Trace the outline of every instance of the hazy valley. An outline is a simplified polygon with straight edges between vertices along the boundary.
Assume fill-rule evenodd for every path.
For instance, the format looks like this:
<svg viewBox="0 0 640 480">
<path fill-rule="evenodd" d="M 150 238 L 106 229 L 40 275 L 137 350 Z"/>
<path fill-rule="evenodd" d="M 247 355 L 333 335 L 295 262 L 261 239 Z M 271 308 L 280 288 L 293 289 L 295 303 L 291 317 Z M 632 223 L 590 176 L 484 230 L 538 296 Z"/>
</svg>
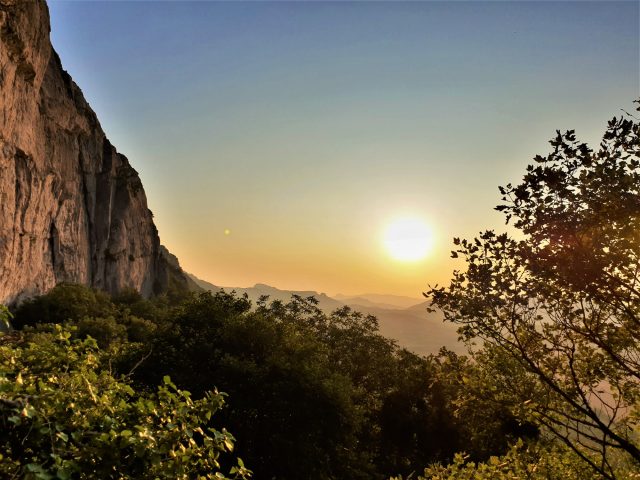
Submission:
<svg viewBox="0 0 640 480">
<path fill-rule="evenodd" d="M 421 301 L 410 297 L 376 294 L 366 294 L 354 296 L 337 295 L 333 297 L 314 291 L 296 291 L 282 290 L 263 284 L 257 284 L 250 288 L 228 287 L 219 287 L 188 274 L 200 287 L 208 291 L 215 292 L 222 290 L 248 296 L 249 300 L 255 304 L 262 296 L 268 296 L 270 301 L 277 300 L 287 303 L 293 294 L 304 298 L 313 297 L 318 301 L 318 307 L 328 314 L 341 307 L 348 306 L 356 311 L 375 316 L 379 323 L 380 333 L 386 337 L 396 340 L 400 346 L 420 355 L 436 354 L 443 347 L 464 355 L 466 351 L 464 344 L 458 341 L 457 326 L 450 322 L 444 322 L 441 311 L 427 312 L 429 302 L 425 300 Z"/>
</svg>

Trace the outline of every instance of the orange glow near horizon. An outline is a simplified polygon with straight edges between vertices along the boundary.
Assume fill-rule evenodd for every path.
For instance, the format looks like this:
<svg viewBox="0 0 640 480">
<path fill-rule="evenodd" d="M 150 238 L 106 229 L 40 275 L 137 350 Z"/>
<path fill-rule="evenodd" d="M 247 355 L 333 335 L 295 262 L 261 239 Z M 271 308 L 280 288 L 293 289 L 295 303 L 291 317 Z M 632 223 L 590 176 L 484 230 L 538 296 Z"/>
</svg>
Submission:
<svg viewBox="0 0 640 480">
<path fill-rule="evenodd" d="M 486 229 L 509 231 L 502 214 L 493 209 L 501 201 L 496 187 L 519 181 L 536 154 L 546 155 L 556 130 L 575 129 L 581 142 L 597 146 L 607 121 L 637 97 L 639 61 L 638 2 L 363 2 L 49 2 L 51 39 L 63 65 L 82 90 L 109 139 L 139 173 L 161 242 L 176 256 L 185 270 L 219 287 L 248 287 L 260 282 L 284 290 L 302 290 L 351 295 L 374 293 L 420 297 L 429 285 L 449 285 L 453 269 L 465 267 L 462 259 L 451 259 L 452 238 L 473 238 Z M 431 230 L 431 243 L 410 229 L 390 234 L 385 248 L 385 229 L 403 215 L 413 214 Z"/>
<path fill-rule="evenodd" d="M 320 228 L 317 216 L 314 234 L 310 234 L 311 224 L 303 225 L 296 231 L 280 229 L 277 225 L 257 222 L 250 226 L 237 223 L 229 226 L 230 235 L 220 235 L 221 225 L 211 225 L 211 236 L 192 236 L 188 230 L 167 229 L 168 234 L 162 238 L 177 256 L 185 270 L 217 286 L 247 288 L 261 282 L 283 290 L 310 291 L 332 295 L 388 294 L 412 297 L 419 301 L 429 284 L 444 283 L 449 280 L 453 266 L 449 257 L 450 243 L 446 223 L 436 229 L 431 226 L 442 222 L 439 215 L 430 214 L 428 223 L 422 215 L 400 216 L 392 212 L 407 212 L 406 207 L 398 206 L 363 214 L 361 222 L 348 224 L 350 228 L 329 229 Z M 401 238 L 408 233 L 413 233 L 415 238 Z M 392 235 L 385 243 L 385 233 Z M 376 222 L 370 220 L 376 217 L 380 220 Z"/>
</svg>

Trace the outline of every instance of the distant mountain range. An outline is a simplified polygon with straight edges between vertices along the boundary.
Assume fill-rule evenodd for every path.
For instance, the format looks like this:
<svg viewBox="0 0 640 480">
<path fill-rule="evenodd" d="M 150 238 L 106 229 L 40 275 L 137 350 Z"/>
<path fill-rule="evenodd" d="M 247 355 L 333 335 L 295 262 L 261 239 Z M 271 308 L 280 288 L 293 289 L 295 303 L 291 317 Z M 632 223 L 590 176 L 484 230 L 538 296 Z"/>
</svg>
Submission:
<svg viewBox="0 0 640 480">
<path fill-rule="evenodd" d="M 378 294 L 369 294 L 371 293 L 354 296 L 348 296 L 340 294 L 335 295 L 334 298 L 344 303 L 368 306 L 375 306 L 380 308 L 397 309 L 403 309 L 415 306 L 424 302 L 424 300 L 411 297 L 394 295 Z"/>
<path fill-rule="evenodd" d="M 305 297 L 314 296 L 318 301 L 318 307 L 328 313 L 347 305 L 353 309 L 377 317 L 382 335 L 397 340 L 399 345 L 421 355 L 435 354 L 443 346 L 458 353 L 465 353 L 465 346 L 458 342 L 457 326 L 444 321 L 441 312 L 427 313 L 428 301 L 421 301 L 414 298 L 394 295 L 374 294 L 366 294 L 354 296 L 338 295 L 334 297 L 314 291 L 297 291 L 283 290 L 264 284 L 257 284 L 250 288 L 228 287 L 221 287 L 188 274 L 192 280 L 202 288 L 214 292 L 222 290 L 228 292 L 235 291 L 238 295 L 246 294 L 253 303 L 265 294 L 272 300 L 288 301 L 293 294 Z"/>
</svg>

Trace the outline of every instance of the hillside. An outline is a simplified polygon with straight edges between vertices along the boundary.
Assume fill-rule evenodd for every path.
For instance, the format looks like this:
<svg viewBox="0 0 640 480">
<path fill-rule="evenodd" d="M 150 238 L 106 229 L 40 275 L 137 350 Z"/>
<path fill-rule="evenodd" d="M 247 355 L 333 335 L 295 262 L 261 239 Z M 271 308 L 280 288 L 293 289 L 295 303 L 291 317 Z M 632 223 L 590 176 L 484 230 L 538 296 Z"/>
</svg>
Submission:
<svg viewBox="0 0 640 480">
<path fill-rule="evenodd" d="M 407 308 L 401 308 L 398 304 L 410 304 L 413 299 L 409 297 L 369 294 L 355 297 L 341 296 L 331 297 L 325 294 L 312 291 L 295 291 L 283 290 L 264 284 L 257 284 L 252 287 L 245 288 L 233 287 L 219 287 L 189 274 L 190 278 L 202 288 L 214 292 L 222 290 L 229 292 L 234 291 L 240 295 L 247 294 L 248 298 L 254 303 L 263 295 L 268 295 L 270 300 L 288 301 L 293 294 L 305 297 L 313 296 L 319 301 L 318 305 L 326 314 L 346 305 L 357 311 L 377 316 L 381 334 L 398 341 L 399 345 L 421 355 L 427 355 L 437 353 L 440 348 L 444 346 L 458 353 L 465 353 L 464 345 L 457 341 L 457 327 L 450 323 L 443 322 L 443 317 L 439 312 L 429 313 L 426 309 L 429 302 L 422 302 L 412 305 Z M 372 300 L 377 298 L 389 303 L 377 303 Z"/>
<path fill-rule="evenodd" d="M 400 346 L 420 355 L 436 354 L 442 346 L 452 351 L 462 354 L 466 352 L 464 345 L 457 341 L 458 335 L 456 331 L 458 327 L 452 323 L 444 322 L 441 312 L 430 313 L 426 311 L 426 305 L 419 305 L 405 309 L 391 309 L 353 305 L 356 310 L 373 315 L 378 318 L 381 335 L 397 340 Z"/>
<path fill-rule="evenodd" d="M 332 297 L 346 304 L 354 304 L 367 306 L 373 306 L 394 309 L 403 309 L 411 307 L 423 301 L 423 299 L 405 296 L 384 294 L 367 293 L 351 296 L 340 294 L 335 295 Z"/>
</svg>

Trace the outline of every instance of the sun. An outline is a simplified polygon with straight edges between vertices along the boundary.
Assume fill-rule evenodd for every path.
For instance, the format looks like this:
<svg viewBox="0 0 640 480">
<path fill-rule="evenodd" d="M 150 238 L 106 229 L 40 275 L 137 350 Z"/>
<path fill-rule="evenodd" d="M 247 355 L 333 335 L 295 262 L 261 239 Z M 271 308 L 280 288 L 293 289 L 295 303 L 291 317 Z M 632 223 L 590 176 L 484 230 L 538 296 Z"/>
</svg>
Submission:
<svg viewBox="0 0 640 480">
<path fill-rule="evenodd" d="M 432 231 L 424 221 L 416 217 L 402 217 L 394 220 L 385 228 L 383 240 L 384 245 L 389 255 L 396 260 L 407 262 L 420 260 L 426 257 L 433 245 L 433 235 Z"/>
</svg>

